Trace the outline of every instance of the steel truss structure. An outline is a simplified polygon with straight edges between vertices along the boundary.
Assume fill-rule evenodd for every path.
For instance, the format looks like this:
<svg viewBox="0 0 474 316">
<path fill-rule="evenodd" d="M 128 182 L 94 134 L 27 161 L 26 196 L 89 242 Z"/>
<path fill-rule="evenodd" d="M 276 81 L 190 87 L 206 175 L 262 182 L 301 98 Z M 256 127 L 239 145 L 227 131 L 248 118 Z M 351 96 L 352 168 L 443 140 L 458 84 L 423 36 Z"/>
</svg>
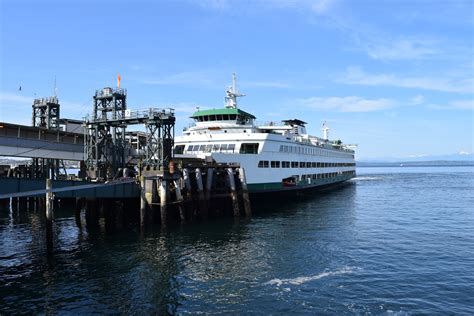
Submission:
<svg viewBox="0 0 474 316">
<path fill-rule="evenodd" d="M 143 167 L 152 167 L 162 170 L 166 169 L 172 156 L 172 148 L 174 144 L 174 132 L 175 118 L 173 109 L 162 109 L 152 108 L 142 111 L 133 111 L 127 110 L 126 91 L 122 89 L 105 88 L 97 91 L 94 97 L 94 106 L 92 118 L 85 120 L 85 163 L 88 170 L 88 176 L 92 178 L 105 179 L 114 178 L 119 170 L 130 166 L 132 159 L 141 159 Z M 126 132 L 128 125 L 145 124 L 146 132 L 146 141 L 143 150 L 135 150 L 129 142 L 129 136 Z"/>
</svg>

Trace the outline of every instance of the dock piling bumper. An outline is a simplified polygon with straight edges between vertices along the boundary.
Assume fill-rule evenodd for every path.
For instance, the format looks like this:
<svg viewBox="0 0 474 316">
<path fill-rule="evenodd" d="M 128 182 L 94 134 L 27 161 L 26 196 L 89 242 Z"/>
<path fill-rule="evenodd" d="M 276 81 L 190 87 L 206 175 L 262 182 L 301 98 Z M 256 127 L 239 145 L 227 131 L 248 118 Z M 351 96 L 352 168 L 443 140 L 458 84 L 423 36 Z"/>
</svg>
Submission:
<svg viewBox="0 0 474 316">
<path fill-rule="evenodd" d="M 179 180 L 174 180 L 175 191 L 176 195 L 176 201 L 178 202 L 178 206 L 180 218 L 180 220 L 183 222 L 187 221 L 186 220 L 185 212 L 183 204 L 183 197 L 181 193 L 180 182 Z"/>
<path fill-rule="evenodd" d="M 145 176 L 141 174 L 140 179 L 140 225 L 143 226 L 145 225 L 146 213 L 147 209 L 146 190 L 146 183 Z"/>
<path fill-rule="evenodd" d="M 246 181 L 245 171 L 244 168 L 239 168 L 239 178 L 241 183 L 242 191 L 242 196 L 244 205 L 244 209 L 246 217 L 250 217 L 252 213 L 251 211 L 251 207 L 248 189 Z"/>
<path fill-rule="evenodd" d="M 195 173 L 196 178 L 198 195 L 199 203 L 199 208 L 200 214 L 202 219 L 206 219 L 208 215 L 208 211 L 203 188 L 203 184 L 202 173 L 200 168 L 196 168 Z"/>
<path fill-rule="evenodd" d="M 49 222 L 50 221 L 53 219 L 53 213 L 54 197 L 53 193 L 49 191 L 52 189 L 52 180 L 50 179 L 46 179 L 46 218 Z"/>
<path fill-rule="evenodd" d="M 213 180 L 213 173 L 214 169 L 213 168 L 209 168 L 207 169 L 206 188 L 205 194 L 206 202 L 209 209 L 210 203 L 212 190 Z"/>
<path fill-rule="evenodd" d="M 160 184 L 160 189 L 159 193 L 160 199 L 160 205 L 161 221 L 162 225 L 166 225 L 167 219 L 167 182 L 165 179 L 161 179 Z"/>
<path fill-rule="evenodd" d="M 232 168 L 227 168 L 228 177 L 231 194 L 233 213 L 235 217 L 236 217 L 240 216 L 240 212 L 239 207 L 235 181 L 234 177 L 234 173 Z"/>
</svg>

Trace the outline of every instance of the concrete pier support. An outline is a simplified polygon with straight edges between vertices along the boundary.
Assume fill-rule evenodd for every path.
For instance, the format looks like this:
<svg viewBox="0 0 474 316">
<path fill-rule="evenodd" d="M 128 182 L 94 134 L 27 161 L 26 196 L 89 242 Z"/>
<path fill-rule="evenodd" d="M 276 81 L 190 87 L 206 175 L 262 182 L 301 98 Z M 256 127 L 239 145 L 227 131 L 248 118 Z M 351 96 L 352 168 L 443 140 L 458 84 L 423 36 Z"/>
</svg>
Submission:
<svg viewBox="0 0 474 316">
<path fill-rule="evenodd" d="M 196 167 L 195 172 L 196 179 L 199 204 L 199 208 L 200 214 L 202 219 L 206 219 L 208 215 L 208 211 L 206 203 L 205 198 L 203 187 L 203 182 L 201 169 Z"/>
<path fill-rule="evenodd" d="M 247 186 L 245 172 L 244 168 L 239 168 L 239 177 L 242 189 L 242 196 L 244 205 L 244 209 L 246 217 L 251 217 L 252 213 L 251 211 L 251 207 L 248 189 Z"/>
<path fill-rule="evenodd" d="M 233 212 L 234 216 L 236 217 L 240 216 L 240 213 L 238 199 L 236 187 L 233 170 L 232 168 L 227 168 L 228 178 L 231 195 L 232 204 Z"/>
</svg>

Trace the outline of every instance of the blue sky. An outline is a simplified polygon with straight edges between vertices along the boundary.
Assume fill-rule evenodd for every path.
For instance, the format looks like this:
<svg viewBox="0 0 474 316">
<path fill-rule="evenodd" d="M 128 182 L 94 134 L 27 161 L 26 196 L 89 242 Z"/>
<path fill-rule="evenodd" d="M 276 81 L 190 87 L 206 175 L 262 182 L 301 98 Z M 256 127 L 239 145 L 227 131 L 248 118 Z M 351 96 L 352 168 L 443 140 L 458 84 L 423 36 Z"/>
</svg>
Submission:
<svg viewBox="0 0 474 316">
<path fill-rule="evenodd" d="M 80 118 L 92 109 L 92 97 L 96 89 L 115 85 L 117 73 L 121 74 L 123 87 L 127 88 L 129 107 L 135 109 L 151 107 L 175 107 L 178 119 L 177 132 L 190 123 L 188 117 L 196 108 L 222 107 L 225 87 L 230 83 L 232 71 L 237 73 L 240 90 L 248 95 L 240 100 L 240 107 L 254 114 L 262 121 L 298 118 L 306 120 L 310 133 L 320 135 L 323 120 L 329 121 L 331 137 L 358 144 L 358 158 L 403 157 L 422 155 L 439 155 L 473 151 L 474 133 L 474 1 L 435 1 L 251 0 L 151 1 L 46 1 L 0 0 L 0 120 L 30 125 L 32 98 L 52 95 L 55 76 L 63 117 Z"/>
</svg>

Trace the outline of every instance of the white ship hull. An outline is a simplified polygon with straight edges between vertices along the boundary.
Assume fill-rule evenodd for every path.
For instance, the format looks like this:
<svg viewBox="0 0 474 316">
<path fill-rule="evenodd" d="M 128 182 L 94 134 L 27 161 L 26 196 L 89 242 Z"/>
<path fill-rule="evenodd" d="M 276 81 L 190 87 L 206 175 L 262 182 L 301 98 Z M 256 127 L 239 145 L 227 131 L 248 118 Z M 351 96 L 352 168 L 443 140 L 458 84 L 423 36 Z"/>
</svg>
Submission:
<svg viewBox="0 0 474 316">
<path fill-rule="evenodd" d="M 175 138 L 174 157 L 178 159 L 192 158 L 193 159 L 212 160 L 218 163 L 237 164 L 244 168 L 249 191 L 256 193 L 279 191 L 291 191 L 331 185 L 345 181 L 355 176 L 355 168 L 354 151 L 351 146 L 343 145 L 340 140 L 332 141 L 328 139 L 329 128 L 324 125 L 324 134 L 322 138 L 311 136 L 306 133 L 305 122 L 295 119 L 263 124 L 255 124 L 253 115 L 237 108 L 237 97 L 243 96 L 236 90 L 235 75 L 233 84 L 226 92 L 226 108 L 207 110 L 198 110 L 191 117 L 194 121 L 194 125 L 184 131 L 184 135 Z"/>
</svg>

